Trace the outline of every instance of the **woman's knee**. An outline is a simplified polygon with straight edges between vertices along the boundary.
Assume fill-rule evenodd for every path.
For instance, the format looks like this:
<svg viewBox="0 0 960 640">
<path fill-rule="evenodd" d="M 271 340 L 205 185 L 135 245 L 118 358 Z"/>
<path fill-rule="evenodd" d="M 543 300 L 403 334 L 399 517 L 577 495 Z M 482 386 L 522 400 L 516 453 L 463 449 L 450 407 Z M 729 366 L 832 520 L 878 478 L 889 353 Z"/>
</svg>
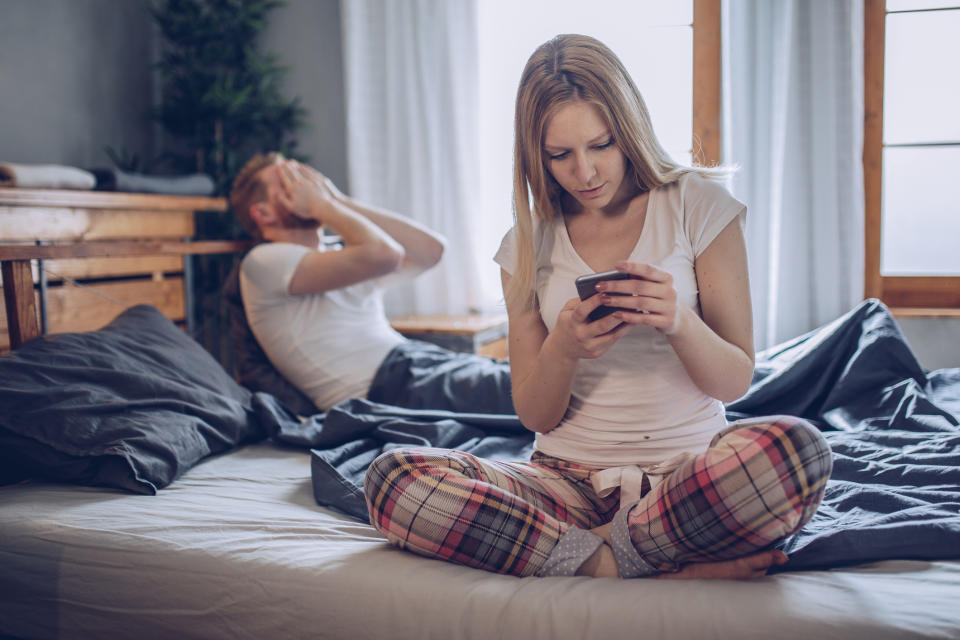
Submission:
<svg viewBox="0 0 960 640">
<path fill-rule="evenodd" d="M 804 470 L 809 483 L 822 489 L 832 473 L 833 463 L 832 453 L 829 444 L 820 430 L 807 421 L 799 418 L 784 423 L 784 437 L 792 444 L 792 450 L 796 452 L 797 459 Z"/>
<path fill-rule="evenodd" d="M 748 486 L 758 493 L 759 503 L 777 515 L 784 536 L 796 532 L 811 519 L 822 501 L 826 484 L 832 470 L 832 453 L 821 432 L 808 422 L 800 418 L 778 416 L 736 423 L 722 433 L 713 445 L 719 454 L 727 449 L 726 455 L 735 455 Z"/>
<path fill-rule="evenodd" d="M 398 486 L 403 484 L 403 477 L 413 471 L 416 466 L 416 451 L 411 449 L 398 448 L 383 452 L 371 463 L 364 477 L 364 491 L 372 522 L 375 518 L 375 514 L 383 510 L 383 505 L 388 495 L 395 491 Z"/>
<path fill-rule="evenodd" d="M 747 420 L 734 423 L 715 437 L 711 446 L 732 446 L 741 451 L 741 455 L 750 456 L 761 453 L 769 459 L 771 465 L 780 470 L 781 474 L 793 475 L 799 473 L 802 484 L 813 494 L 821 488 L 832 472 L 832 455 L 829 445 L 820 430 L 804 419 L 790 416 L 776 416 L 768 418 Z"/>
<path fill-rule="evenodd" d="M 376 521 L 382 516 L 384 509 L 400 500 L 411 485 L 427 481 L 432 484 L 439 484 L 452 477 L 475 477 L 479 473 L 471 465 L 473 458 L 468 454 L 458 451 L 425 447 L 406 447 L 388 450 L 379 455 L 369 466 L 364 479 L 364 491 L 371 520 L 377 526 Z"/>
</svg>

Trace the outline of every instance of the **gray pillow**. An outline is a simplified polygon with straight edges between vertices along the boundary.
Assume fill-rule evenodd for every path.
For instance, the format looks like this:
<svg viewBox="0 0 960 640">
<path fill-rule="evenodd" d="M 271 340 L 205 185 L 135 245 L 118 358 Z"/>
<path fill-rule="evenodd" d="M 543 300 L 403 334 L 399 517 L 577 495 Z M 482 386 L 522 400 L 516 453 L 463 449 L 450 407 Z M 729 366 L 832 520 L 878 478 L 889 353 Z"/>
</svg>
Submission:
<svg viewBox="0 0 960 640">
<path fill-rule="evenodd" d="M 126 310 L 107 326 L 91 332 L 43 336 L 27 342 L 15 351 L 0 358 L 0 484 L 30 478 L 115 487 L 138 493 L 154 494 L 204 458 L 267 437 L 251 406 L 251 392 L 235 383 L 214 358 L 155 308 L 143 304 Z"/>
</svg>

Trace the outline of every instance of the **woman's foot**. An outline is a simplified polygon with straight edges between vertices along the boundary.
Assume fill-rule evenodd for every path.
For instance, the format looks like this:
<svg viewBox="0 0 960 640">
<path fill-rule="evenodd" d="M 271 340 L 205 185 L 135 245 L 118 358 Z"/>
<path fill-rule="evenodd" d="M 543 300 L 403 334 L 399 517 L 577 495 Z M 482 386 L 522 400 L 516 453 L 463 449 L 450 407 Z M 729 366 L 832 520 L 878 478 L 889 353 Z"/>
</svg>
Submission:
<svg viewBox="0 0 960 640">
<path fill-rule="evenodd" d="M 650 577 L 660 579 L 748 579 L 761 577 L 767 574 L 771 567 L 785 564 L 789 558 L 784 552 L 777 550 L 768 550 L 726 561 L 694 563 L 683 565 L 679 571 L 671 573 L 661 573 Z M 610 523 L 595 528 L 590 531 L 606 541 L 577 571 L 577 575 L 600 577 L 619 577 L 615 556 L 609 544 L 609 535 Z"/>
<path fill-rule="evenodd" d="M 603 577 L 611 577 L 615 578 L 619 576 L 616 560 L 611 547 L 605 542 L 585 561 L 577 571 L 576 575 L 580 576 Z"/>
<path fill-rule="evenodd" d="M 672 573 L 662 573 L 651 577 L 659 579 L 745 579 L 758 578 L 764 576 L 772 566 L 784 565 L 788 559 L 786 554 L 778 550 L 768 550 L 730 560 L 713 562 L 693 563 L 683 565 L 679 571 Z"/>
</svg>

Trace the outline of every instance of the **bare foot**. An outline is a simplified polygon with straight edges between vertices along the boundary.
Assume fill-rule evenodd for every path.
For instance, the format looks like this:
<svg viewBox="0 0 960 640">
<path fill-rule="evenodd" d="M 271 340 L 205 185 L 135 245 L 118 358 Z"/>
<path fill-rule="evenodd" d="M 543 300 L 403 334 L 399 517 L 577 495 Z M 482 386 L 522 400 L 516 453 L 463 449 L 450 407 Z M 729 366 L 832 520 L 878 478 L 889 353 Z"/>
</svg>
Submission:
<svg viewBox="0 0 960 640">
<path fill-rule="evenodd" d="M 658 579 L 748 579 L 763 577 L 772 566 L 784 565 L 788 560 L 788 556 L 783 552 L 778 550 L 768 550 L 726 561 L 692 563 L 683 565 L 679 571 L 672 573 L 661 573 L 650 577 Z M 615 556 L 609 544 L 610 523 L 589 530 L 606 541 L 577 571 L 577 575 L 599 577 L 619 577 Z"/>
<path fill-rule="evenodd" d="M 602 577 L 619 577 L 619 574 L 615 557 L 611 548 L 608 544 L 604 543 L 583 563 L 575 574 L 581 576 Z"/>
<path fill-rule="evenodd" d="M 778 550 L 768 550 L 730 560 L 713 562 L 693 563 L 682 566 L 680 570 L 674 573 L 663 573 L 652 577 L 659 579 L 750 579 L 764 576 L 771 567 L 785 564 L 788 559 L 786 554 Z"/>
</svg>

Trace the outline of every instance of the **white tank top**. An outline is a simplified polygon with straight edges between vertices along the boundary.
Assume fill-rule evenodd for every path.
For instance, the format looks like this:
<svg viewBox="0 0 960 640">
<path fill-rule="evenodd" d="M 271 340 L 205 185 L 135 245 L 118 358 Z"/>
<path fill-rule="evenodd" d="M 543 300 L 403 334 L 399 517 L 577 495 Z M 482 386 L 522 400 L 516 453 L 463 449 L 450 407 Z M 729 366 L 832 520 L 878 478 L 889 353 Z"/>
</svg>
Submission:
<svg viewBox="0 0 960 640">
<path fill-rule="evenodd" d="M 536 449 L 552 456 L 597 467 L 656 464 L 681 453 L 699 453 L 706 449 L 714 434 L 726 426 L 723 403 L 705 394 L 693 383 L 666 337 L 652 327 L 636 326 L 600 358 L 581 360 L 577 365 L 569 406 L 560 424 L 549 432 L 536 435 Z M 733 198 L 720 184 L 708 181 L 695 174 L 686 174 L 674 183 L 652 190 L 642 233 L 628 260 L 652 264 L 672 274 L 679 301 L 700 313 L 694 261 L 732 220 L 745 217 L 745 206 Z M 534 230 L 537 253 L 536 292 L 544 325 L 552 331 L 564 303 L 576 297 L 575 278 L 593 271 L 574 250 L 561 215 Z M 494 260 L 509 273 L 513 271 L 516 253 L 513 229 L 504 238 Z"/>
</svg>

